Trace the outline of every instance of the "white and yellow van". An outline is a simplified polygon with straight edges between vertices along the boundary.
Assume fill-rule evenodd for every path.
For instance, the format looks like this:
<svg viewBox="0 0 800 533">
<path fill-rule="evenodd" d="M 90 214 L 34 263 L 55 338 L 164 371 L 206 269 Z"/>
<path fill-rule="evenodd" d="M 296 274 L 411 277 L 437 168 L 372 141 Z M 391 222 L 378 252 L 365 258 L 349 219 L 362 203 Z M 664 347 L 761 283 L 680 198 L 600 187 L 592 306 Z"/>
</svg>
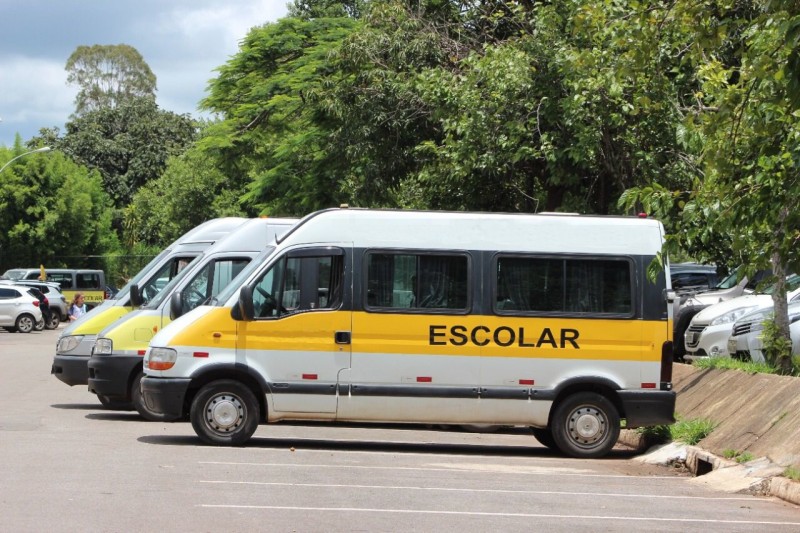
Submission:
<svg viewBox="0 0 800 533">
<path fill-rule="evenodd" d="M 143 373 L 142 360 L 148 344 L 154 335 L 174 318 L 217 296 L 252 260 L 263 262 L 274 249 L 277 236 L 288 231 L 298 219 L 276 218 L 250 219 L 203 252 L 166 285 L 158 295 L 140 308 L 126 314 L 102 330 L 98 335 L 88 365 L 88 387 L 90 392 L 107 399 L 110 404 L 121 406 L 131 405 L 147 420 L 159 420 L 159 415 L 148 411 L 141 399 L 139 383 Z"/>
<path fill-rule="evenodd" d="M 107 300 L 66 327 L 59 336 L 51 372 L 57 378 L 68 385 L 86 385 L 88 379 L 87 364 L 98 333 L 104 328 L 135 308 L 131 301 L 131 288 L 135 285 L 143 296 L 148 299 L 156 296 L 160 290 L 188 264 L 203 251 L 249 219 L 237 217 L 227 217 L 210 220 L 194 228 L 173 242 L 141 270 L 113 298 Z M 100 400 L 109 405 L 104 397 Z"/>
<path fill-rule="evenodd" d="M 622 419 L 629 428 L 673 422 L 675 396 L 671 385 L 672 353 L 668 275 L 650 282 L 645 271 L 662 246 L 663 228 L 658 221 L 644 218 L 334 209 L 310 214 L 280 239 L 274 254 L 220 294 L 218 304 L 201 306 L 173 321 L 153 338 L 146 353 L 141 390 L 148 408 L 169 418 L 189 417 L 196 433 L 208 444 L 243 445 L 261 423 L 294 420 L 444 424 L 530 425 L 540 442 L 576 457 L 598 457 L 608 452 L 617 441 Z"/>
</svg>

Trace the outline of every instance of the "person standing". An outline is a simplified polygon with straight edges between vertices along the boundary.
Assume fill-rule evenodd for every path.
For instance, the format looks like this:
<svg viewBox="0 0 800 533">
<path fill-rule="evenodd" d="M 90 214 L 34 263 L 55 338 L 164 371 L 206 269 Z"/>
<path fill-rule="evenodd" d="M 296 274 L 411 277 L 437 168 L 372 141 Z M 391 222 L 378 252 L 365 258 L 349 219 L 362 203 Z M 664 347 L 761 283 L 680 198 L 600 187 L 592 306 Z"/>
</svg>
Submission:
<svg viewBox="0 0 800 533">
<path fill-rule="evenodd" d="M 86 313 L 86 306 L 84 302 L 84 296 L 82 292 L 77 292 L 74 297 L 68 311 L 69 319 L 71 321 L 75 321 Z"/>
</svg>

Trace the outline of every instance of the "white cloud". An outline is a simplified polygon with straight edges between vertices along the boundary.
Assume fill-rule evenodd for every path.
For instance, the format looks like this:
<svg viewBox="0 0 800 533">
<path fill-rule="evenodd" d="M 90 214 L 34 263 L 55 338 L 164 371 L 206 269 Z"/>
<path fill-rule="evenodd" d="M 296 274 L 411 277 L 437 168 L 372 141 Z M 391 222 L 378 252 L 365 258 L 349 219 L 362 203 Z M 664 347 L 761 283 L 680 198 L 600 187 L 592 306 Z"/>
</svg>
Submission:
<svg viewBox="0 0 800 533">
<path fill-rule="evenodd" d="M 54 4 L 47 0 L 28 0 L 28 2 L 0 2 L 0 20 L 13 20 L 17 22 L 0 35 L 0 145 L 10 145 L 18 131 L 24 141 L 37 134 L 41 127 L 63 127 L 73 110 L 77 89 L 66 85 L 65 63 L 70 54 L 80 45 L 128 43 L 140 52 L 157 77 L 157 100 L 162 109 L 199 116 L 197 107 L 210 80 L 216 75 L 215 69 L 225 64 L 238 50 L 239 44 L 251 28 L 276 20 L 287 13 L 286 0 L 169 0 L 117 0 L 99 3 L 94 0 L 59 0 Z"/>
</svg>

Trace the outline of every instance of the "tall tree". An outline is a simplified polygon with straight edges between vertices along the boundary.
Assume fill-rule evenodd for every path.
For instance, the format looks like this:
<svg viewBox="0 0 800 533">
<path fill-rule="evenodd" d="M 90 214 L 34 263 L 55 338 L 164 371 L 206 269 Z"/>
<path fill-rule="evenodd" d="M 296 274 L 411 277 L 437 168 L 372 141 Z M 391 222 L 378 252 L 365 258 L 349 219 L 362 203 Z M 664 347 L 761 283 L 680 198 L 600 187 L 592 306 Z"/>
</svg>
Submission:
<svg viewBox="0 0 800 533">
<path fill-rule="evenodd" d="M 104 107 L 84 114 L 67 123 L 65 135 L 54 145 L 69 155 L 77 162 L 98 170 L 102 176 L 104 187 L 113 200 L 116 207 L 124 207 L 130 203 L 134 193 L 147 182 L 160 176 L 163 172 L 169 157 L 179 155 L 193 142 L 196 132 L 195 122 L 187 115 L 180 115 L 160 109 L 152 98 L 146 97 L 137 97 L 126 100 L 115 107 Z"/>
<path fill-rule="evenodd" d="M 134 47 L 124 44 L 108 45 L 79 46 L 68 58 L 65 69 L 68 73 L 67 82 L 80 88 L 75 100 L 75 115 L 79 116 L 105 108 L 113 108 L 134 98 L 149 98 L 155 100 L 156 84 L 156 77 L 141 55 Z"/>
</svg>

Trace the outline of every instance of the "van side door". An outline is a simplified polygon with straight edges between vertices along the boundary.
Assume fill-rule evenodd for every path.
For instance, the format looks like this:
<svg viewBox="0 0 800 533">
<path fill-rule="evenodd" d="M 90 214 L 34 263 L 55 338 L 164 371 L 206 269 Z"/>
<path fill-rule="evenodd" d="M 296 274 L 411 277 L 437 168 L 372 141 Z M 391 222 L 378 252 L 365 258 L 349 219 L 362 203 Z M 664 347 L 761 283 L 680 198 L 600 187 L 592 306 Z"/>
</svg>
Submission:
<svg viewBox="0 0 800 533">
<path fill-rule="evenodd" d="M 254 320 L 238 322 L 237 335 L 237 359 L 255 370 L 266 382 L 268 390 L 268 411 L 270 417 L 279 418 L 288 413 L 314 413 L 323 418 L 334 418 L 337 405 L 337 385 L 340 371 L 350 366 L 351 313 L 350 276 L 346 275 L 346 266 L 351 256 L 351 248 L 340 246 L 294 248 L 278 258 L 252 284 Z"/>
</svg>

